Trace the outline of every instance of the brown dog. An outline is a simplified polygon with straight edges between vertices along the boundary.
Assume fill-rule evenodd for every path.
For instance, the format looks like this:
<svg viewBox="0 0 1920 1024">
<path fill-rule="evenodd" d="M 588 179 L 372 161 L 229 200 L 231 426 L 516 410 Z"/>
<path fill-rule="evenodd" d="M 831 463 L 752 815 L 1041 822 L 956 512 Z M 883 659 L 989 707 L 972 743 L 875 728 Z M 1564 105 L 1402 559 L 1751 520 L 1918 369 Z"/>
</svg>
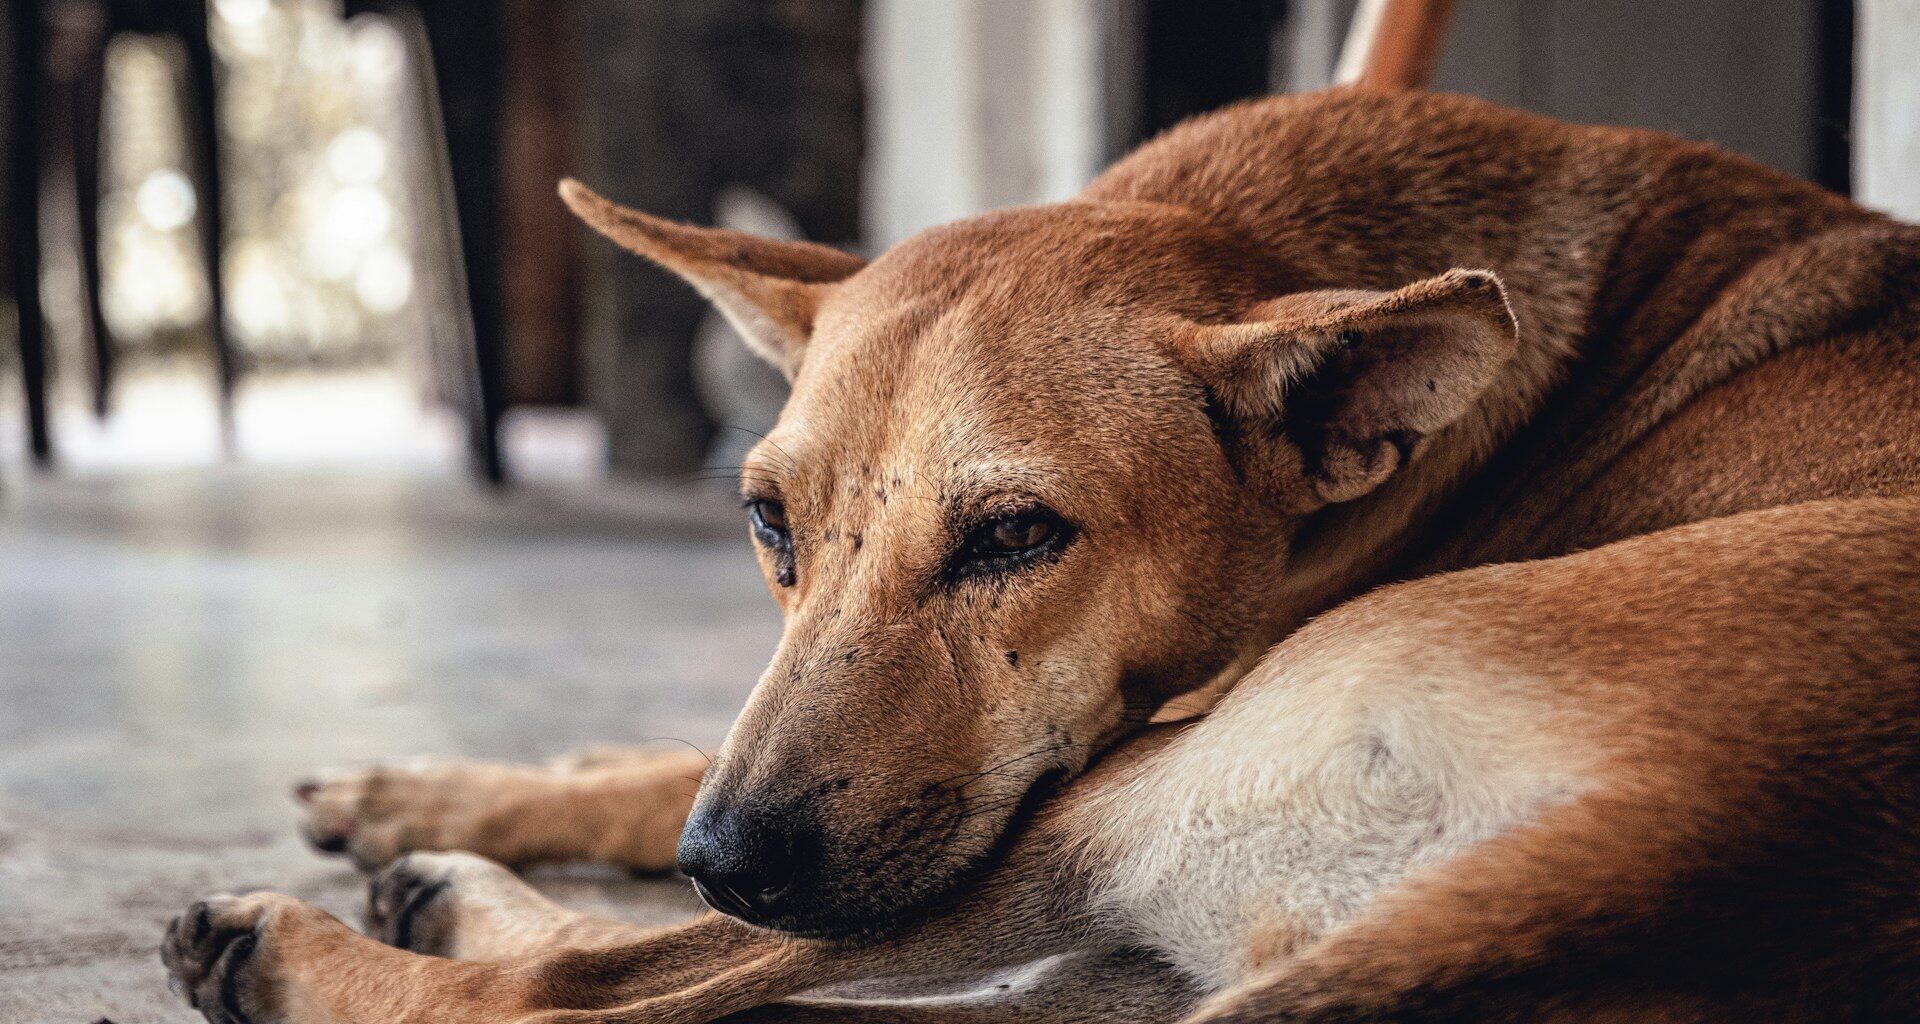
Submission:
<svg viewBox="0 0 1920 1024">
<path fill-rule="evenodd" d="M 764 566 L 788 620 L 783 644 L 701 788 L 677 856 L 721 915 L 655 934 L 560 911 L 486 860 L 415 853 L 375 881 L 371 939 L 283 896 L 220 897 L 197 906 L 170 930 L 167 963 L 210 1019 L 268 1022 L 841 1020 L 886 1021 L 1299 1021 L 1894 1020 L 1920 1015 L 1920 231 L 1712 148 L 1637 131 L 1569 126 L 1455 97 L 1332 92 L 1249 103 L 1185 124 L 1138 151 L 1067 204 L 1006 211 L 924 233 L 867 265 L 831 250 L 667 223 L 562 187 L 589 224 L 688 278 L 795 382 L 792 401 L 742 477 Z M 559 771 L 471 766 L 340 779 L 310 792 L 315 839 L 378 863 L 413 849 L 468 848 L 513 862 L 581 856 L 663 867 L 684 814 L 685 764 L 619 760 Z M 949 975 L 1038 963 L 969 993 L 886 1000 L 787 996 L 855 978 Z M 1237 679 L 1216 710 L 1184 725 L 1144 726 L 1182 698 Z"/>
</svg>

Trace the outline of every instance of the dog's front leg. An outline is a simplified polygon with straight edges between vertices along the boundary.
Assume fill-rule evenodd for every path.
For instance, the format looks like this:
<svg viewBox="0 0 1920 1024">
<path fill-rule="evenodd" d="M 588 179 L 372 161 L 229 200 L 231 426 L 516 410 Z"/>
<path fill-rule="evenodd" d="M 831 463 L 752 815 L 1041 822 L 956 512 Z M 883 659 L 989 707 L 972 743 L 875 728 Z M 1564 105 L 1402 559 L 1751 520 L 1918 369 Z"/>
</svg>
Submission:
<svg viewBox="0 0 1920 1024">
<path fill-rule="evenodd" d="M 374 870 L 412 851 L 467 850 L 515 867 L 544 862 L 594 861 L 650 872 L 670 870 L 682 827 L 707 763 L 696 750 L 609 750 L 542 766 L 466 761 L 386 766 L 316 778 L 302 783 L 294 791 L 305 815 L 300 827 L 306 838 L 322 852 L 346 854 L 364 869 Z"/>
<path fill-rule="evenodd" d="M 939 973 L 994 964 L 996 951 L 1045 950 L 1060 939 L 1031 933 L 1044 922 L 1032 914 L 1033 898 L 1006 901 L 1003 889 L 992 886 L 985 906 L 970 898 L 963 910 L 886 943 L 851 947 L 787 939 L 712 913 L 684 926 L 649 932 L 566 912 L 549 903 L 468 908 L 495 918 L 448 939 L 451 951 L 490 957 L 511 953 L 529 943 L 552 943 L 545 951 L 508 959 L 456 960 L 410 952 L 357 933 L 327 913 L 287 896 L 269 893 L 213 897 L 196 904 L 169 926 L 162 953 L 174 987 L 215 1024 L 474 1024 L 642 1021 L 657 1024 L 706 1021 L 834 982 L 893 973 Z M 405 901 L 386 901 L 376 889 L 373 923 L 381 933 L 416 945 L 444 932 L 432 918 L 448 909 L 415 908 L 405 919 L 387 915 L 406 910 Z M 989 929 L 997 919 L 1010 925 L 1009 942 L 997 946 Z M 512 880 L 503 870 L 489 864 L 491 882 Z"/>
<path fill-rule="evenodd" d="M 951 911 L 886 941 L 854 946 L 795 940 L 751 928 L 716 914 L 606 947 L 561 949 L 508 960 L 468 961 L 421 955 L 361 935 L 317 908 L 275 893 L 212 897 L 195 905 L 169 927 L 162 954 L 176 988 L 214 1024 L 607 1024 L 697 1024 L 837 982 L 878 976 L 951 974 L 1019 963 L 1068 947 L 1081 935 L 1079 917 L 1061 911 L 1057 877 L 1028 871 L 1007 878 L 1001 872 Z"/>
<path fill-rule="evenodd" d="M 557 904 L 505 866 L 470 853 L 411 853 L 384 869 L 370 882 L 365 920 L 367 934 L 392 946 L 426 955 L 466 960 L 507 960 L 565 949 L 603 948 L 643 941 L 659 931 L 623 921 L 593 916 Z"/>
<path fill-rule="evenodd" d="M 1172 734 L 1165 730 L 1136 738 L 1044 806 L 989 873 L 953 903 L 890 937 L 855 945 L 793 940 L 713 914 L 681 927 L 640 934 L 608 932 L 549 937 L 550 942 L 613 941 L 611 946 L 554 950 L 496 961 L 457 961 L 405 951 L 358 934 L 317 908 L 274 894 L 216 898 L 196 906 L 171 926 L 163 955 L 177 985 L 215 1024 L 454 1024 L 708 1021 L 838 982 L 866 978 L 973 974 L 1076 950 L 1114 948 L 1122 939 L 1102 933 L 1088 905 L 1080 815 L 1090 798 Z M 549 906 L 531 908 L 536 919 L 556 921 Z"/>
<path fill-rule="evenodd" d="M 448 961 L 416 956 L 367 939 L 319 909 L 278 893 L 257 893 L 240 896 L 214 896 L 195 904 L 170 924 L 161 950 L 172 988 L 214 1024 L 326 1024 L 445 1021 L 449 1024 L 492 1024 L 514 1020 L 529 1006 L 524 983 L 505 965 Z"/>
<path fill-rule="evenodd" d="M 161 952 L 174 988 L 214 1024 L 579 1024 L 600 1021 L 697 1022 L 833 980 L 828 948 L 794 942 L 712 915 L 608 948 L 561 950 L 503 961 L 460 961 L 411 953 L 359 934 L 326 912 L 282 894 L 258 893 L 241 896 L 215 896 L 196 904 L 170 925 Z"/>
<path fill-rule="evenodd" d="M 1194 984 L 1158 957 L 1138 950 L 1067 955 L 1041 964 L 979 978 L 960 988 L 950 984 L 934 990 L 857 991 L 807 995 L 759 1007 L 726 1018 L 721 1024 L 1169 1024 L 1182 1018 L 1202 997 Z"/>
</svg>

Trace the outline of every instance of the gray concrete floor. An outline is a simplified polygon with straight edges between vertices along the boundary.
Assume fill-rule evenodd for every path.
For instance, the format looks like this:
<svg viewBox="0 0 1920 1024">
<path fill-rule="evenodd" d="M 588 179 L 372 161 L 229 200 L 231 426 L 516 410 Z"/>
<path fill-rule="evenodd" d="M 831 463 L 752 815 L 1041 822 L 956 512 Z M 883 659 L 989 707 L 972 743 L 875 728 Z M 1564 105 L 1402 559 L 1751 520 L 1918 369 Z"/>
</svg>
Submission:
<svg viewBox="0 0 1920 1024">
<path fill-rule="evenodd" d="M 165 920 L 205 892 L 269 887 L 313 899 L 356 922 L 363 881 L 343 863 L 312 854 L 294 836 L 288 785 L 311 768 L 427 754 L 540 760 L 575 748 L 674 737 L 712 749 L 771 651 L 778 625 L 729 500 L 714 494 L 519 492 L 492 498 L 455 481 L 231 469 L 94 479 L 28 478 L 0 495 L 0 1022 L 183 1021 L 197 1019 L 168 998 L 154 951 Z M 672 919 L 695 906 L 683 883 L 560 868 L 534 877 L 566 903 L 638 919 Z"/>
</svg>

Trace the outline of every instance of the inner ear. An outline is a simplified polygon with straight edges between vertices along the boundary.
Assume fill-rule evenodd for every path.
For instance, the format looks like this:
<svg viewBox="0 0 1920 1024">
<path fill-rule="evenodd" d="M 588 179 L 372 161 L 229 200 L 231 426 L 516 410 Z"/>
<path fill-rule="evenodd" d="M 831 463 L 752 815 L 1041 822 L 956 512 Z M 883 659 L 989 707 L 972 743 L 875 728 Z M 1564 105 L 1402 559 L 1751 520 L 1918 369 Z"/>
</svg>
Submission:
<svg viewBox="0 0 1920 1024">
<path fill-rule="evenodd" d="M 1446 330 L 1443 325 L 1417 322 L 1341 332 L 1335 343 L 1281 398 L 1281 430 L 1301 451 L 1302 472 L 1318 501 L 1328 504 L 1351 500 L 1371 491 L 1412 460 L 1416 447 L 1430 434 L 1449 424 L 1478 394 L 1472 361 L 1457 359 L 1456 346 L 1434 332 Z"/>
<path fill-rule="evenodd" d="M 1267 427 L 1252 434 L 1280 434 L 1298 449 L 1298 482 L 1286 504 L 1309 508 L 1351 500 L 1372 490 L 1413 459 L 1423 439 L 1460 418 L 1484 393 L 1517 348 L 1517 325 L 1497 277 L 1486 271 L 1453 271 L 1389 292 L 1321 292 L 1287 296 L 1270 320 L 1203 328 L 1186 343 L 1190 365 L 1241 417 Z"/>
<path fill-rule="evenodd" d="M 679 275 L 713 303 L 755 351 L 791 378 L 798 372 L 819 309 L 836 284 L 865 266 L 862 259 L 829 247 L 807 242 L 769 239 L 730 230 L 689 225 L 658 218 L 604 199 L 574 179 L 562 180 L 558 193 L 576 215 L 607 238 Z"/>
</svg>

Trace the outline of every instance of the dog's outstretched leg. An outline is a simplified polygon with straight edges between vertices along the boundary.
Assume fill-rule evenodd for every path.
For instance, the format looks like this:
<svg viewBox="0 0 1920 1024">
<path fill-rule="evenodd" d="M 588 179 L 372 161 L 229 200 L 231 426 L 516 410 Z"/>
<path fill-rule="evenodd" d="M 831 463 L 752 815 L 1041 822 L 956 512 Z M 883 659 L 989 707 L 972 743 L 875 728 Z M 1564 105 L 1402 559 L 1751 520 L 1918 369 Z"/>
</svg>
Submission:
<svg viewBox="0 0 1920 1024">
<path fill-rule="evenodd" d="M 376 869 L 412 851 L 467 850 L 514 867 L 554 861 L 595 861 L 652 873 L 672 868 L 678 838 L 707 762 L 697 750 L 604 750 L 542 766 L 475 761 L 456 761 L 379 767 L 301 782 L 294 792 L 306 815 L 300 829 L 312 844 L 323 852 L 347 854 L 364 869 Z"/>
<path fill-rule="evenodd" d="M 1188 980 L 1148 953 L 1124 952 L 1067 954 L 999 973 L 942 985 L 926 981 L 911 985 L 850 986 L 834 994 L 771 1004 L 728 1017 L 729 1024 L 993 1024 L 998 1021 L 1043 1024 L 1138 1024 L 1175 1020 L 1197 1003 L 1200 995 Z M 468 854 L 416 853 L 403 858 L 376 876 L 369 893 L 368 933 L 392 945 L 429 955 L 478 960 L 502 960 L 565 948 L 598 949 L 645 943 L 661 932 L 583 914 L 553 903 L 505 867 Z"/>
<path fill-rule="evenodd" d="M 813 986 L 815 977 L 836 980 L 830 951 L 757 932 L 716 914 L 602 951 L 567 950 L 509 961 L 459 961 L 407 952 L 362 936 L 319 909 L 278 893 L 210 896 L 171 923 L 161 950 L 172 987 L 214 1024 L 613 1024 L 630 1021 L 690 1024 Z"/>
<path fill-rule="evenodd" d="M 800 997 L 762 1006 L 724 1018 L 724 1024 L 1154 1024 L 1177 1021 L 1197 1003 L 1201 994 L 1187 979 L 1150 954 L 1135 951 L 1071 954 L 936 993 L 921 992 Z"/>
<path fill-rule="evenodd" d="M 658 930 L 581 913 L 556 904 L 504 866 L 467 852 L 408 854 L 381 871 L 370 883 L 366 916 L 366 934 L 395 947 L 427 955 L 467 960 L 506 960 L 559 949 L 601 948 L 639 941 Z"/>
<path fill-rule="evenodd" d="M 197 904 L 170 926 L 162 953 L 174 985 L 215 1024 L 520 1024 L 537 1020 L 541 1024 L 695 1024 L 828 984 L 865 977 L 953 973 L 1008 965 L 1048 955 L 1081 940 L 1080 920 L 1060 900 L 1064 889 L 1056 872 L 1030 872 L 984 888 L 952 912 L 887 942 L 851 947 L 795 940 L 750 928 L 717 914 L 600 948 L 566 949 L 501 961 L 452 960 L 404 951 L 358 934 L 319 909 L 275 893 L 214 897 Z"/>
<path fill-rule="evenodd" d="M 859 944 L 795 940 L 711 914 L 685 926 L 638 934 L 596 930 L 589 941 L 616 940 L 616 945 L 557 950 L 497 961 L 453 960 L 404 951 L 354 932 L 317 908 L 274 894 L 212 898 L 191 909 L 171 926 L 163 955 L 176 983 L 213 1021 L 258 1024 L 400 1024 L 417 1020 L 448 1024 L 507 1022 L 695 1024 L 839 982 L 882 977 L 949 977 L 1023 964 L 1070 951 L 1119 947 L 1121 938 L 1102 933 L 1087 904 L 1075 813 L 1134 760 L 1162 746 L 1171 728 L 1136 737 L 1043 807 L 991 871 L 951 905 L 887 938 Z M 568 928 L 605 927 L 558 915 L 534 893 L 502 887 L 498 867 L 455 859 L 452 873 L 494 888 L 500 920 L 481 925 L 496 941 L 513 930 L 500 921 L 534 921 L 533 931 L 557 924 L 566 943 Z M 406 908 L 390 901 L 382 914 L 397 915 Z M 465 941 L 456 927 L 450 941 L 457 950 Z M 396 915 L 382 924 L 390 933 L 397 929 Z"/>
</svg>

